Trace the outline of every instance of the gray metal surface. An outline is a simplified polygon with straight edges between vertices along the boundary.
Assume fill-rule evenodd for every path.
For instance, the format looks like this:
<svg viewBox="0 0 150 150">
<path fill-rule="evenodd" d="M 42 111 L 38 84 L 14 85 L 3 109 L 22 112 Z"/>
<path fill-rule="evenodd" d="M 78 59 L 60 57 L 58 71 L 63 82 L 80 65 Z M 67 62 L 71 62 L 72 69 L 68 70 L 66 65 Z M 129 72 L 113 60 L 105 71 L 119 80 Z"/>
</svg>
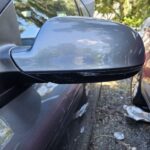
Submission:
<svg viewBox="0 0 150 150">
<path fill-rule="evenodd" d="M 18 27 L 18 23 L 16 17 L 15 9 L 14 8 L 13 3 L 11 0 L 8 4 L 0 14 L 0 36 L 1 34 L 0 39 L 0 45 L 5 44 L 9 44 L 11 43 L 19 45 L 21 43 L 20 39 L 20 35 Z"/>
<path fill-rule="evenodd" d="M 57 17 L 52 19 L 51 19 L 44 24 L 39 33 L 32 48 L 27 50 L 20 51 L 20 47 L 12 50 L 12 56 L 15 62 L 20 68 L 22 70 L 26 72 L 39 72 L 56 71 L 81 70 L 108 69 L 112 69 L 132 67 L 144 64 L 144 47 L 141 39 L 138 33 L 126 26 L 116 23 L 108 21 L 103 20 L 99 20 L 81 17 Z"/>
<path fill-rule="evenodd" d="M 13 73 L 11 72 L 16 72 L 18 70 L 16 66 L 14 64 L 11 58 L 10 57 L 10 52 L 13 47 L 15 47 L 15 45 L 11 44 L 7 44 L 0 46 L 0 73 L 3 73 L 8 72 L 6 73 L 10 72 Z"/>
</svg>

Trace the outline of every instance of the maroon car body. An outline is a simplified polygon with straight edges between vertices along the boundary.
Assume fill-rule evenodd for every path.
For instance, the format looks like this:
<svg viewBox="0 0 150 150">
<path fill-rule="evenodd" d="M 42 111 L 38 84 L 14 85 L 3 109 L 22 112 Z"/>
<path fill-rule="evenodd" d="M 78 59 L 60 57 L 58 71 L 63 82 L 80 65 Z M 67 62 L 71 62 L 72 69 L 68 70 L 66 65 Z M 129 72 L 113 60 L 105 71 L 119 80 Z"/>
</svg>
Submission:
<svg viewBox="0 0 150 150">
<path fill-rule="evenodd" d="M 49 83 L 34 83 L 27 85 L 22 79 L 20 84 L 16 76 L 12 81 L 8 80 L 3 81 L 0 77 L 0 103 L 1 107 L 0 112 L 0 149 L 9 150 L 34 150 L 55 149 L 67 127 L 72 118 L 80 103 L 83 102 L 85 93 L 83 84 L 69 84 L 61 85 Z M 33 32 L 31 34 L 31 36 L 25 37 L 20 38 L 17 21 L 16 19 L 16 15 L 13 3 L 11 0 L 0 0 L 0 23 L 1 21 L 0 30 L 0 46 L 4 44 L 9 43 L 16 43 L 16 44 L 32 46 L 34 39 Z M 17 10 L 18 18 L 20 25 L 25 25 L 22 31 L 21 29 L 21 34 L 28 35 L 33 30 L 35 34 L 35 31 L 38 31 L 39 26 L 32 24 L 29 20 L 37 23 L 41 19 L 42 13 L 37 12 L 40 16 L 37 15 L 35 19 L 31 17 L 31 20 L 27 17 L 26 19 L 24 12 L 29 12 L 30 7 L 31 8 L 27 2 L 18 1 L 15 5 Z M 72 14 L 78 14 L 74 1 L 70 1 L 73 7 L 72 10 L 77 11 Z M 0 47 L 0 53 L 6 48 Z M 19 11 L 16 6 L 21 7 Z M 30 25 L 32 29 L 31 31 L 30 29 Z M 34 9 L 32 6 L 32 11 Z M 38 29 L 33 29 L 33 27 Z M 28 33 L 26 31 L 27 28 Z M 7 78 L 7 76 L 4 77 Z"/>
<path fill-rule="evenodd" d="M 30 150 L 37 149 L 35 150 L 48 149 L 53 149 L 58 143 L 61 139 L 62 134 L 65 132 L 67 126 L 71 120 L 76 109 L 77 109 L 78 105 L 81 101 L 84 91 L 83 85 L 59 85 L 48 83 L 42 84 L 36 84 L 25 90 L 22 94 L 18 96 L 12 101 L 0 110 L 1 119 L 1 123 L 3 122 L 8 125 L 0 129 L 5 129 L 8 133 L 7 138 L 3 136 L 4 142 L 3 140 L 3 144 L 6 150 L 13 149 Z"/>
</svg>

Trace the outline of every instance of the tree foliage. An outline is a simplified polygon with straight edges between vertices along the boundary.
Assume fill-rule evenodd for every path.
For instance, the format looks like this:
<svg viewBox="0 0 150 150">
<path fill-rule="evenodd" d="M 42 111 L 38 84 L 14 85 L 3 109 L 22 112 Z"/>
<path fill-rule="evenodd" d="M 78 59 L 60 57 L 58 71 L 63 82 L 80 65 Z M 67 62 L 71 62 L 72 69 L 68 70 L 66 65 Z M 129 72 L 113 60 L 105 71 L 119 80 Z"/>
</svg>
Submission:
<svg viewBox="0 0 150 150">
<path fill-rule="evenodd" d="M 110 18 L 116 21 L 120 22 L 133 27 L 137 27 L 141 25 L 141 24 L 146 18 L 150 16 L 150 0 L 115 0 L 96 0 L 96 10 L 103 15 L 113 14 L 111 15 L 112 17 Z"/>
</svg>

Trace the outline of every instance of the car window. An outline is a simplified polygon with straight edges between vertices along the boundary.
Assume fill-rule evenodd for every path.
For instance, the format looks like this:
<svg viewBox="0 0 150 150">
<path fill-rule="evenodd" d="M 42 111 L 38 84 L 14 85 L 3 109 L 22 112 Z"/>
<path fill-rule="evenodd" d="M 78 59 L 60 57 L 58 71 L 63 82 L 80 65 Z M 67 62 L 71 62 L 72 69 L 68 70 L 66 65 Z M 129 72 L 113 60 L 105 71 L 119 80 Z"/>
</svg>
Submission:
<svg viewBox="0 0 150 150">
<path fill-rule="evenodd" d="M 36 36 L 40 28 L 47 19 L 57 16 L 71 16 L 78 15 L 78 14 L 74 0 L 14 0 L 17 16 L 19 24 L 19 28 L 21 33 L 21 37 L 24 38 L 32 38 Z"/>
</svg>

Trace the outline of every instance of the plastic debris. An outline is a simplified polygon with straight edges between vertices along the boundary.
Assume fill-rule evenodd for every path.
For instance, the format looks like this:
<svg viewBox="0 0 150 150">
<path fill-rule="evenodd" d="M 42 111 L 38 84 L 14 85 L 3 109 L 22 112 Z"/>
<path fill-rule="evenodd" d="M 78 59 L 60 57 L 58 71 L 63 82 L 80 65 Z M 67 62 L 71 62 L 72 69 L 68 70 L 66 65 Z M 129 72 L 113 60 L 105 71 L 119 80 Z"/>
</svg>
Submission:
<svg viewBox="0 0 150 150">
<path fill-rule="evenodd" d="M 89 105 L 89 103 L 84 104 L 78 111 L 77 111 L 75 115 L 75 119 L 82 117 L 86 112 Z"/>
<path fill-rule="evenodd" d="M 125 138 L 124 134 L 121 132 L 116 132 L 115 131 L 114 136 L 117 140 L 124 140 Z"/>
<path fill-rule="evenodd" d="M 122 96 L 119 98 L 122 100 L 125 98 Z"/>
<path fill-rule="evenodd" d="M 137 150 L 137 148 L 136 147 L 132 147 L 131 150 Z"/>
<path fill-rule="evenodd" d="M 84 125 L 80 130 L 81 135 L 83 132 L 84 134 L 85 129 Z"/>
<path fill-rule="evenodd" d="M 150 122 L 150 113 L 148 113 L 139 108 L 135 106 L 130 106 L 124 105 L 123 108 L 126 112 L 125 115 L 126 116 L 130 118 L 135 120 L 136 121 L 141 121 Z"/>
</svg>

